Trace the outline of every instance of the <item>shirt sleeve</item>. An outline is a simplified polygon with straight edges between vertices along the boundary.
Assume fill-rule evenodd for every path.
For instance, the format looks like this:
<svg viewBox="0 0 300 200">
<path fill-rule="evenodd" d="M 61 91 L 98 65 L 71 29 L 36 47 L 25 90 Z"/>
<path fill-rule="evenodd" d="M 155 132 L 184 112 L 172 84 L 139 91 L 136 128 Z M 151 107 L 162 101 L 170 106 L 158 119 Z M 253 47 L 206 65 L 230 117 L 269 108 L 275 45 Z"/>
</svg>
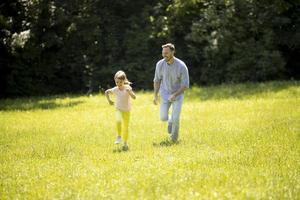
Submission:
<svg viewBox="0 0 300 200">
<path fill-rule="evenodd" d="M 185 87 L 189 88 L 189 74 L 187 66 L 184 64 L 181 71 L 181 87 L 185 86 Z"/>
<path fill-rule="evenodd" d="M 114 95 L 115 94 L 117 93 L 117 89 L 119 88 L 115 87 L 111 89 L 111 91 Z"/>
<path fill-rule="evenodd" d="M 159 61 L 156 65 L 155 74 L 153 82 L 160 82 L 162 80 L 162 76 L 160 71 L 162 70 L 160 70 L 161 66 L 160 68 L 161 64 L 160 66 Z"/>
</svg>

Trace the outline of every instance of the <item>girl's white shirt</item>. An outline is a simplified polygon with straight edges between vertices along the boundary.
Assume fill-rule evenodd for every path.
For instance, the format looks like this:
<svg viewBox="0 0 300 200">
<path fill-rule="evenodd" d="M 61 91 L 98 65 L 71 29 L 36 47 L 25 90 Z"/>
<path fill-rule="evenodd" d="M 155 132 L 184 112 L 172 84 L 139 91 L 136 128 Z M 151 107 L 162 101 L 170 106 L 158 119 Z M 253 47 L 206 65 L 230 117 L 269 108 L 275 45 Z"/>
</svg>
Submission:
<svg viewBox="0 0 300 200">
<path fill-rule="evenodd" d="M 131 110 L 131 105 L 130 96 L 126 89 L 132 89 L 129 85 L 125 85 L 123 89 L 121 90 L 116 86 L 110 90 L 116 95 L 116 101 L 115 105 L 116 109 L 121 110 L 119 111 L 124 111 L 126 112 Z"/>
</svg>

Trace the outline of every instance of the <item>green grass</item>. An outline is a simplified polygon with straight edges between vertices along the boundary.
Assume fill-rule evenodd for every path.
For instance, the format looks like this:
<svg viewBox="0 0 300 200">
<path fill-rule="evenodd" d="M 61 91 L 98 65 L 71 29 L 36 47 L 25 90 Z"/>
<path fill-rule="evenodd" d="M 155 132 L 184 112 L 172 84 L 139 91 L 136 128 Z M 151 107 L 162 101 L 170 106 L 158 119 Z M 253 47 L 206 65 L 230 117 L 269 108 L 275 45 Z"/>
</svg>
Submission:
<svg viewBox="0 0 300 200">
<path fill-rule="evenodd" d="M 115 117 L 114 108 L 108 105 L 103 95 L 85 96 L 58 96 L 35 98 L 9 99 L 0 101 L 0 199 L 152 199 L 300 199 L 300 82 L 270 82 L 257 84 L 224 85 L 213 87 L 193 87 L 186 92 L 181 118 L 180 142 L 176 144 L 160 143 L 167 138 L 166 125 L 159 121 L 159 107 L 152 104 L 152 94 L 147 92 L 137 92 L 137 98 L 133 103 L 130 127 L 129 151 L 122 151 L 113 144 L 115 137 Z"/>
</svg>

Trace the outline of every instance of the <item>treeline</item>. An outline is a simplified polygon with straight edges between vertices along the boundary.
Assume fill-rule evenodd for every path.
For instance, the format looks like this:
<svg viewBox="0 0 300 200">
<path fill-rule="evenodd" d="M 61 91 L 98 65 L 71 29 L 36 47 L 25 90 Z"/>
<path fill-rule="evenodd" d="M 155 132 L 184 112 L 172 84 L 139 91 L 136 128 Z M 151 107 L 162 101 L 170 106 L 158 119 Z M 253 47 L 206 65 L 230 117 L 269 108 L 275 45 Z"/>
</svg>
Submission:
<svg viewBox="0 0 300 200">
<path fill-rule="evenodd" d="M 191 83 L 204 85 L 228 82 L 262 81 L 300 78 L 300 0 L 294 0 L 137 0 L 9 0 L 2 0 L 0 4 L 0 90 L 1 97 L 69 93 L 95 92 L 113 85 L 113 74 L 120 69 L 125 71 L 136 89 L 151 89 L 156 61 L 161 58 L 161 44 L 172 41 L 176 46 L 176 55 L 187 63 L 190 73 Z"/>
</svg>

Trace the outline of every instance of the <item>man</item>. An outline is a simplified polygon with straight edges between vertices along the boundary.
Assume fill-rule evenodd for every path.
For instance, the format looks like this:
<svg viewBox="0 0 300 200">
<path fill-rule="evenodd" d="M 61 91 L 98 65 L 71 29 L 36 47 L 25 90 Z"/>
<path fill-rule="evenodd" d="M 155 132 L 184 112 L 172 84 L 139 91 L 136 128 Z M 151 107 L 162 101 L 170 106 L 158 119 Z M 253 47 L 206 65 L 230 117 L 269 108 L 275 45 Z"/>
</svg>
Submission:
<svg viewBox="0 0 300 200">
<path fill-rule="evenodd" d="M 162 46 L 162 55 L 163 59 L 159 60 L 156 65 L 154 80 L 154 98 L 153 103 L 157 106 L 158 98 L 158 92 L 160 92 L 160 119 L 163 121 L 168 121 L 168 132 L 170 135 L 172 141 L 176 142 L 179 134 L 180 118 L 181 109 L 184 97 L 184 92 L 189 86 L 189 78 L 188 69 L 184 62 L 174 56 L 175 51 L 175 47 L 172 43 L 168 43 Z M 169 109 L 172 104 L 172 113 L 169 118 Z"/>
</svg>

